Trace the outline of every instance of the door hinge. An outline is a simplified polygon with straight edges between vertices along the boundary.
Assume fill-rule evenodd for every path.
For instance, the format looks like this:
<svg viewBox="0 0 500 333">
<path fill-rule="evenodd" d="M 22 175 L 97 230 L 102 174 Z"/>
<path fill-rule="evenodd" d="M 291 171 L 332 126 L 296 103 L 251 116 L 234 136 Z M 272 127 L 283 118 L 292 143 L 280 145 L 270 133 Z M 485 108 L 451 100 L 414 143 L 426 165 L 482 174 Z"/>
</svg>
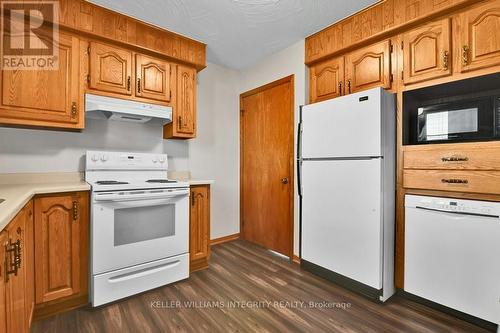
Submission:
<svg viewBox="0 0 500 333">
<path fill-rule="evenodd" d="M 87 54 L 90 54 L 91 50 L 90 46 L 88 46 L 87 49 Z"/>
<path fill-rule="evenodd" d="M 90 83 L 90 74 L 88 74 L 87 73 L 86 78 L 87 83 Z"/>
<path fill-rule="evenodd" d="M 390 53 L 393 53 L 393 45 L 391 42 L 390 47 Z"/>
<path fill-rule="evenodd" d="M 394 80 L 394 75 L 392 74 L 390 74 L 390 82 L 393 82 Z"/>
<path fill-rule="evenodd" d="M 404 43 L 405 42 L 401 41 L 401 48 L 403 51 L 404 47 Z"/>
<path fill-rule="evenodd" d="M 172 92 L 170 89 L 169 96 L 170 101 L 172 97 Z"/>
<path fill-rule="evenodd" d="M 404 81 L 404 71 L 401 71 L 401 80 Z"/>
</svg>

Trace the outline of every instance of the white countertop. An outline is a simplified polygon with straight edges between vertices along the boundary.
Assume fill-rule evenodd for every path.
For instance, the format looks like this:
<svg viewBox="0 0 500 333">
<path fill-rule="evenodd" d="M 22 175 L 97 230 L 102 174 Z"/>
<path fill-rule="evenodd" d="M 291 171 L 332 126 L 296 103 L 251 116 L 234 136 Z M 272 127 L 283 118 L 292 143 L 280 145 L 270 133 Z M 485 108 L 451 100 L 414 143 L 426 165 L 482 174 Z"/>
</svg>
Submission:
<svg viewBox="0 0 500 333">
<path fill-rule="evenodd" d="M 0 199 L 6 199 L 0 205 L 0 231 L 2 231 L 5 227 L 29 201 L 33 196 L 37 194 L 60 193 L 65 192 L 86 191 L 90 190 L 90 186 L 76 174 L 19 174 L 0 174 Z"/>
<path fill-rule="evenodd" d="M 213 180 L 194 179 L 193 179 L 187 179 L 190 185 L 211 185 L 215 183 L 215 181 Z"/>
</svg>

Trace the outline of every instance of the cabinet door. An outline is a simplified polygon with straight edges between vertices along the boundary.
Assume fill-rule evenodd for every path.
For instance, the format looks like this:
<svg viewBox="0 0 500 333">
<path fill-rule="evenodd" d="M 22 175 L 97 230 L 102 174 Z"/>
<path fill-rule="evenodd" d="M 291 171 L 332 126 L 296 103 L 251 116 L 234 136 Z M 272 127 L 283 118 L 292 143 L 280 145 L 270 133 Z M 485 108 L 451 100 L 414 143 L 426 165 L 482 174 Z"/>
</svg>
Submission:
<svg viewBox="0 0 500 333">
<path fill-rule="evenodd" d="M 5 262 L 6 257 L 5 254 L 5 247 L 7 243 L 8 238 L 6 231 L 0 232 L 0 333 L 7 333 L 7 317 L 6 294 L 6 278 L 5 273 L 6 275 L 5 267 L 6 269 Z"/>
<path fill-rule="evenodd" d="M 310 102 L 313 103 L 336 97 L 341 96 L 343 92 L 344 76 L 344 57 L 339 57 L 322 62 L 315 65 L 310 68 Z"/>
<path fill-rule="evenodd" d="M 19 241 L 20 248 L 19 253 L 20 262 L 16 274 L 9 274 L 7 277 L 6 289 L 7 319 L 7 332 L 28 332 L 28 325 L 25 300 L 26 296 L 25 276 L 26 272 L 26 260 L 25 249 L 26 231 L 25 227 L 26 217 L 26 210 L 21 210 L 6 228 L 9 246 L 13 250 L 11 245 Z M 11 251 L 6 255 L 7 266 L 13 266 L 16 255 L 16 251 Z"/>
<path fill-rule="evenodd" d="M 177 73 L 177 103 L 174 109 L 174 115 L 175 113 L 174 121 L 177 128 L 177 132 L 179 133 L 191 135 L 194 137 L 196 128 L 195 126 L 196 116 L 196 69 L 179 65 Z"/>
<path fill-rule="evenodd" d="M 461 14 L 461 21 L 460 34 L 462 43 L 460 46 L 460 71 L 464 72 L 500 64 L 500 35 L 498 32 L 500 29 L 500 1 L 493 1 L 482 6 L 476 7 Z"/>
<path fill-rule="evenodd" d="M 90 45 L 90 63 L 89 74 L 90 76 L 89 87 L 96 90 L 106 92 L 128 95 L 132 94 L 131 84 L 132 80 L 132 53 L 128 51 L 112 46 L 91 42 Z"/>
<path fill-rule="evenodd" d="M 376 87 L 382 87 L 387 89 L 391 87 L 391 78 L 390 41 L 387 40 L 349 53 L 346 57 L 346 65 L 347 93 L 351 93 Z"/>
<path fill-rule="evenodd" d="M 81 267 L 80 263 L 81 257 L 87 255 L 81 251 L 81 247 L 86 247 L 80 240 L 83 218 L 87 215 L 85 211 L 88 207 L 85 198 L 78 193 L 71 193 L 66 195 L 41 197 L 35 199 L 35 250 L 37 254 L 35 272 L 36 287 L 35 298 L 37 304 L 78 294 L 81 286 Z"/>
<path fill-rule="evenodd" d="M 190 261 L 204 261 L 206 267 L 210 249 L 209 244 L 210 233 L 209 228 L 210 219 L 209 186 L 204 185 L 202 186 L 192 186 L 191 189 L 190 224 Z"/>
<path fill-rule="evenodd" d="M 31 201 L 23 208 L 25 215 L 25 244 L 24 249 L 25 261 L 25 295 L 26 321 L 30 327 L 32 321 L 35 302 L 35 280 L 34 271 L 35 267 L 34 254 L 34 223 L 33 202 Z"/>
<path fill-rule="evenodd" d="M 59 64 L 57 70 L 2 70 L 0 83 L 1 87 L 0 123 L 54 127 L 83 128 L 84 115 L 78 92 L 79 62 L 79 44 L 77 38 L 60 33 L 59 44 L 55 45 L 59 52 Z"/>
<path fill-rule="evenodd" d="M 433 22 L 404 34 L 403 39 L 404 67 L 403 71 L 404 75 L 404 83 L 409 84 L 451 75 L 451 48 L 450 19 L 448 18 L 435 22 Z"/>
<path fill-rule="evenodd" d="M 136 54 L 136 75 L 137 81 L 136 92 L 136 96 L 152 99 L 164 102 L 169 102 L 171 98 L 170 79 L 170 64 L 167 62 L 149 57 L 144 55 Z"/>
</svg>

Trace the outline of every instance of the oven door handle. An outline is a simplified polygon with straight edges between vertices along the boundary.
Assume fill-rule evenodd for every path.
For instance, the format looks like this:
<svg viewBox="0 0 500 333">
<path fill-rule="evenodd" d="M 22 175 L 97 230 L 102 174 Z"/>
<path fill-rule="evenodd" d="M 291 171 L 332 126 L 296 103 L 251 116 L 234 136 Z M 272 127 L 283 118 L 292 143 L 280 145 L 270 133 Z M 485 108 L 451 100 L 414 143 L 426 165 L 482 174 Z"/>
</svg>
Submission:
<svg viewBox="0 0 500 333">
<path fill-rule="evenodd" d="M 142 191 L 134 191 L 127 193 L 120 194 L 118 193 L 105 193 L 107 192 L 96 193 L 94 197 L 94 201 L 99 202 L 116 202 L 131 201 L 142 200 L 165 199 L 175 199 L 180 197 L 189 196 L 189 190 L 181 190 L 183 191 L 171 192 L 164 192 L 160 193 L 150 192 L 138 193 Z"/>
</svg>

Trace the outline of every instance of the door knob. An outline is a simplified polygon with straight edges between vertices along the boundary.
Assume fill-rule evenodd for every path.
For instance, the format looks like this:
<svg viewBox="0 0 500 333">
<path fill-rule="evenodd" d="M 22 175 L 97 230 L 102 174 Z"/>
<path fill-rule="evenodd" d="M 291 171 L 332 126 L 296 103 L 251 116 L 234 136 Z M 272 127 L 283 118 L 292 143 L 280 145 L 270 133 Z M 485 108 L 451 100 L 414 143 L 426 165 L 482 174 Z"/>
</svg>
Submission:
<svg viewBox="0 0 500 333">
<path fill-rule="evenodd" d="M 283 184 L 288 184 L 289 182 L 288 178 L 282 178 L 281 181 Z"/>
</svg>

